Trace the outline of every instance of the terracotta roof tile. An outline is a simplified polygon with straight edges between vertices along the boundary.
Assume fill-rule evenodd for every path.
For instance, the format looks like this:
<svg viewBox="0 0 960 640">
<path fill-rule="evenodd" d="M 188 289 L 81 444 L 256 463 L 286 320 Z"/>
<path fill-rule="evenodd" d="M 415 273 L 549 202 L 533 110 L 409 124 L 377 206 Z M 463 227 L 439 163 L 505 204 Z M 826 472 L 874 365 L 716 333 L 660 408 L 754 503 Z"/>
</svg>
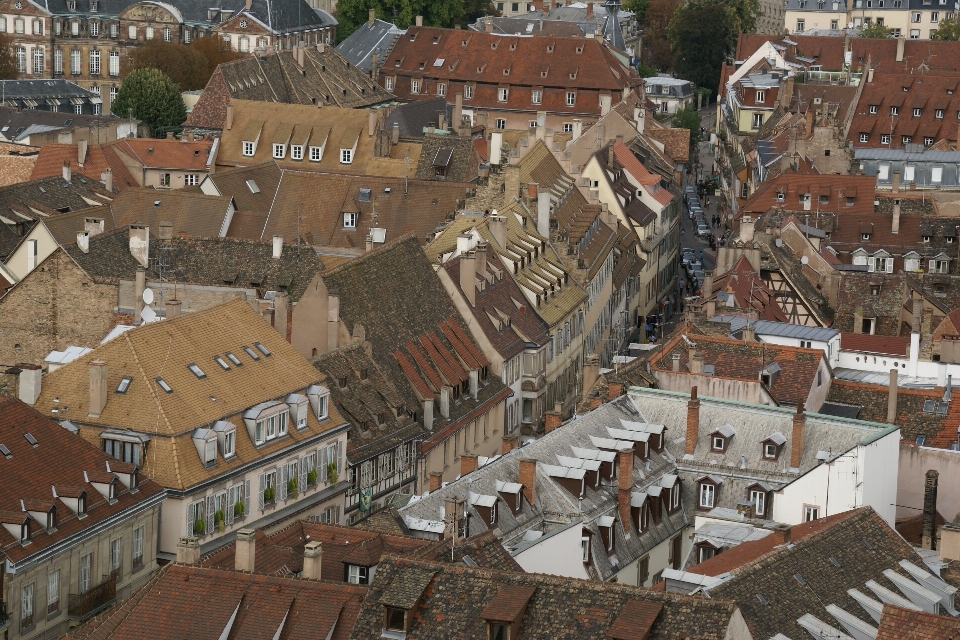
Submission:
<svg viewBox="0 0 960 640">
<path fill-rule="evenodd" d="M 951 617 L 910 610 L 889 604 L 884 603 L 877 632 L 876 640 L 955 640 L 960 637 L 960 621 Z"/>
<path fill-rule="evenodd" d="M 850 333 L 841 333 L 841 346 L 843 350 L 882 355 L 886 355 L 903 358 L 908 355 L 910 336 L 890 336 Z"/>
</svg>

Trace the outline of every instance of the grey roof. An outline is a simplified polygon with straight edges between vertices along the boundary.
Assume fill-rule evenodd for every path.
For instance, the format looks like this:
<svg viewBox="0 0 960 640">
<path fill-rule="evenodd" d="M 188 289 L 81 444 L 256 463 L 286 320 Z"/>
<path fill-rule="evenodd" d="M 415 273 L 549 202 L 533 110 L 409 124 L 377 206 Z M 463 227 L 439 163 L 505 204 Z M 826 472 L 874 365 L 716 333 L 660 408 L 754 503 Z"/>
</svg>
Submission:
<svg viewBox="0 0 960 640">
<path fill-rule="evenodd" d="M 758 320 L 754 320 L 753 324 L 756 334 L 760 335 L 764 334 L 808 340 L 827 341 L 840 334 L 837 329 L 816 327 L 787 323 Z M 731 326 L 730 333 L 739 333 L 750 320 L 744 316 L 732 315 L 717 315 L 710 319 L 711 322 L 729 322 Z"/>
<path fill-rule="evenodd" d="M 0 80 L 0 102 L 13 99 L 32 98 L 36 99 L 77 97 L 82 98 L 90 98 L 96 96 L 93 92 L 89 91 L 74 83 L 63 79 L 36 80 Z"/>
<path fill-rule="evenodd" d="M 536 504 L 531 506 L 524 498 L 520 512 L 515 515 L 506 507 L 498 509 L 497 527 L 504 546 L 515 553 L 529 547 L 534 537 L 542 539 L 577 522 L 594 532 L 593 562 L 588 569 L 592 578 L 605 580 L 693 521 L 682 510 L 663 518 L 640 535 L 633 534 L 626 540 L 622 538 L 622 528 L 615 527 L 615 556 L 609 556 L 603 548 L 597 522 L 600 517 L 617 515 L 617 482 L 606 479 L 596 488 L 588 482 L 581 502 L 557 480 L 558 467 L 564 468 L 561 458 L 583 459 L 592 451 L 598 451 L 598 439 L 609 445 L 619 441 L 610 431 L 623 431 L 621 421 L 636 422 L 639 416 L 628 397 L 624 396 L 574 420 L 532 442 L 495 459 L 476 470 L 400 510 L 401 516 L 429 521 L 441 521 L 446 497 L 467 500 L 468 492 L 495 496 L 504 483 L 519 483 L 519 460 L 523 458 L 537 460 Z M 674 466 L 669 459 L 652 451 L 648 469 L 635 461 L 633 486 L 635 496 L 668 480 Z M 474 511 L 470 520 L 470 535 L 489 525 Z M 622 441 L 622 447 L 633 446 L 632 442 Z"/>
<path fill-rule="evenodd" d="M 862 408 L 861 406 L 845 404 L 833 402 L 824 402 L 820 409 L 820 413 L 824 414 L 849 418 L 857 418 Z"/>
<path fill-rule="evenodd" d="M 842 12 L 846 12 L 847 1 L 843 0 L 836 0 L 837 9 L 834 9 L 834 0 L 824 0 L 822 9 L 818 0 L 786 0 L 786 11 L 805 11 L 814 12 L 821 11 L 835 13 Z"/>
<path fill-rule="evenodd" d="M 395 39 L 400 35 L 404 34 L 405 30 L 400 29 L 393 24 L 376 18 L 373 23 L 367 22 L 342 41 L 336 48 L 341 55 L 359 69 L 367 73 L 371 72 L 371 57 L 373 53 L 377 53 L 379 58 L 378 66 L 382 66 L 385 59 L 385 55 L 391 48 Z"/>
<path fill-rule="evenodd" d="M 401 138 L 421 138 L 425 136 L 424 129 L 430 125 L 437 126 L 439 121 L 439 115 L 443 112 L 448 123 L 449 121 L 450 109 L 443 97 L 422 101 L 415 101 L 400 105 L 387 117 L 385 125 L 386 130 L 392 132 L 394 125 L 399 125 Z"/>
<path fill-rule="evenodd" d="M 0 107 L 0 136 L 12 141 L 22 140 L 33 133 L 52 130 L 74 126 L 79 127 L 87 127 L 98 124 L 105 125 L 116 125 L 122 121 L 117 117 L 107 114 L 97 116 L 47 111 L 36 109 L 19 109 L 8 107 Z"/>
<path fill-rule="evenodd" d="M 943 151 L 926 149 L 923 145 L 908 144 L 905 149 L 869 148 L 855 148 L 855 159 L 886 160 L 894 161 L 899 160 L 942 162 L 956 163 L 960 161 L 960 151 Z"/>
</svg>

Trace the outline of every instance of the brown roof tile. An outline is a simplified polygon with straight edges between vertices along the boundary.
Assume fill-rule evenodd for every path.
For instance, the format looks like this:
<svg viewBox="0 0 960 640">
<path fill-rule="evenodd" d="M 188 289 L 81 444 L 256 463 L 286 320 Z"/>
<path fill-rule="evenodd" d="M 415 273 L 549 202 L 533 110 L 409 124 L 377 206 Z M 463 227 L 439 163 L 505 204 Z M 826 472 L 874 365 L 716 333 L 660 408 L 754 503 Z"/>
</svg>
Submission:
<svg viewBox="0 0 960 640">
<path fill-rule="evenodd" d="M 884 603 L 876 636 L 876 640 L 955 640 L 960 637 L 960 621 L 951 617 L 910 610 L 889 604 Z"/>
</svg>

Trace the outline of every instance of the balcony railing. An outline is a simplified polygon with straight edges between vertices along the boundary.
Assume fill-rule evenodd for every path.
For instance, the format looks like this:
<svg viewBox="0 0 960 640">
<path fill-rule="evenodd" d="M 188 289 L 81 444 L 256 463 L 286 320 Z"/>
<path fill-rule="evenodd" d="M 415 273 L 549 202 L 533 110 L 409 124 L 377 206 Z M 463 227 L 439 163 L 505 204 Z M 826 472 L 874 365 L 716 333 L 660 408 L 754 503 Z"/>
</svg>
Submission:
<svg viewBox="0 0 960 640">
<path fill-rule="evenodd" d="M 87 619 L 111 605 L 116 600 L 116 585 L 119 571 L 114 571 L 109 576 L 105 576 L 103 581 L 81 594 L 70 594 L 68 600 L 68 615 L 83 620 Z"/>
</svg>

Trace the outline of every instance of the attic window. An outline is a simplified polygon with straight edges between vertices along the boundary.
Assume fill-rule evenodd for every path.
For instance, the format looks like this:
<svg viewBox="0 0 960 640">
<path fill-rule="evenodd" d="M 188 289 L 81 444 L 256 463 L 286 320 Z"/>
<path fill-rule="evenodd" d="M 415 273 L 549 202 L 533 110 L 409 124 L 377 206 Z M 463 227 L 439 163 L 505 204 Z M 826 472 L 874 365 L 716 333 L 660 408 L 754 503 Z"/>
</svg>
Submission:
<svg viewBox="0 0 960 640">
<path fill-rule="evenodd" d="M 161 377 L 156 377 L 155 380 L 162 390 L 168 393 L 172 393 L 172 389 L 166 381 Z"/>
<path fill-rule="evenodd" d="M 230 361 L 232 363 L 236 366 L 242 366 L 242 362 L 231 352 L 226 352 L 226 356 Z"/>
<path fill-rule="evenodd" d="M 260 193 L 260 189 L 255 181 L 251 179 L 246 181 L 246 184 L 251 193 L 255 194 Z"/>
<path fill-rule="evenodd" d="M 4 457 L 9 459 L 12 455 L 10 451 L 5 445 L 1 444 L 0 445 L 0 452 Z"/>
<path fill-rule="evenodd" d="M 862 233 L 861 236 L 861 240 L 864 241 L 869 241 L 871 234 L 869 233 Z"/>
<path fill-rule="evenodd" d="M 259 342 L 254 342 L 255 347 L 265 356 L 271 356 L 272 352 Z"/>
<path fill-rule="evenodd" d="M 191 363 L 187 365 L 188 369 L 199 379 L 202 379 L 206 377 L 206 375 L 195 363 Z"/>
<path fill-rule="evenodd" d="M 225 370 L 229 370 L 230 368 L 229 364 L 221 357 L 219 356 L 214 356 L 214 358 L 215 362 Z"/>
<path fill-rule="evenodd" d="M 405 621 L 406 610 L 394 607 L 385 607 L 385 630 L 392 631 L 405 632 L 406 628 Z"/>
<path fill-rule="evenodd" d="M 250 347 L 244 345 L 242 348 L 252 359 L 256 361 L 260 359 L 260 356 L 255 353 Z"/>
<path fill-rule="evenodd" d="M 116 393 L 124 394 L 128 389 L 132 381 L 132 377 L 128 376 L 121 377 L 121 379 L 116 390 Z"/>
<path fill-rule="evenodd" d="M 32 445 L 33 447 L 37 447 L 38 446 L 38 442 L 35 437 L 31 434 L 29 433 L 25 433 L 24 436 L 28 443 Z"/>
</svg>

